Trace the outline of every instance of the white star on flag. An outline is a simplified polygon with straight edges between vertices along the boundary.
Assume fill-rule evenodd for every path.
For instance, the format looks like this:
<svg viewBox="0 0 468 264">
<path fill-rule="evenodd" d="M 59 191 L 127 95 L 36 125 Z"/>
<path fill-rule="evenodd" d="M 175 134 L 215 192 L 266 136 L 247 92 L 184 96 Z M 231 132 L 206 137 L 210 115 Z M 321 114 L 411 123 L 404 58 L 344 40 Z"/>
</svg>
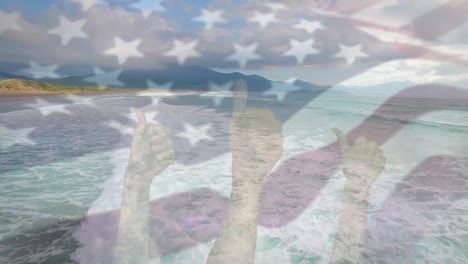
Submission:
<svg viewBox="0 0 468 264">
<path fill-rule="evenodd" d="M 172 95 L 171 89 L 174 84 L 174 82 L 169 82 L 158 84 L 160 83 L 155 83 L 155 82 L 151 80 L 147 80 L 147 88 L 150 90 L 147 92 L 143 92 L 138 94 L 145 96 L 154 96 L 153 95 L 151 92 L 151 90 L 155 90 L 159 92 L 159 91 L 164 93 L 164 95 Z M 154 99 L 156 98 L 151 97 L 152 103 L 153 104 L 157 104 L 158 101 L 159 103 L 159 99 Z"/>
<path fill-rule="evenodd" d="M 135 125 L 133 124 L 123 124 L 114 120 L 107 122 L 103 125 L 105 125 L 116 130 L 121 134 L 126 134 L 131 135 L 135 129 Z M 158 124 L 158 123 L 155 119 L 158 113 L 156 111 L 153 111 L 149 112 L 144 112 L 148 124 Z M 132 123 L 137 123 L 138 119 L 135 113 L 130 113 L 126 115 L 127 118 L 135 122 Z"/>
<path fill-rule="evenodd" d="M 272 88 L 271 88 L 263 93 L 266 95 L 270 94 L 276 96 L 277 100 L 280 102 L 284 102 L 284 100 L 286 96 L 289 92 L 298 91 L 302 90 L 303 89 L 293 84 L 296 79 L 294 78 L 293 78 L 285 82 L 285 87 L 281 87 L 281 83 L 273 82 L 272 84 Z"/>
<path fill-rule="evenodd" d="M 324 28 L 321 22 L 317 21 L 313 21 L 302 19 L 301 19 L 299 23 L 295 25 L 294 24 L 294 28 L 302 29 L 307 31 L 309 34 L 313 34 L 316 30 L 323 28 Z"/>
<path fill-rule="evenodd" d="M 80 6 L 83 11 L 87 11 L 92 7 L 99 4 L 107 4 L 104 1 L 100 0 L 68 0 L 70 1 L 80 5 Z"/>
<path fill-rule="evenodd" d="M 262 57 L 256 53 L 256 50 L 258 46 L 257 42 L 252 44 L 247 46 L 243 46 L 239 44 L 234 44 L 235 52 L 235 53 L 226 58 L 226 60 L 237 61 L 240 67 L 241 68 L 245 68 L 245 67 L 250 60 L 254 60 L 259 59 Z"/>
<path fill-rule="evenodd" d="M 164 91 L 170 93 L 170 90 L 174 84 L 174 82 L 158 83 L 155 82 L 151 80 L 147 80 L 147 87 L 150 89 L 156 89 Z"/>
<path fill-rule="evenodd" d="M 134 129 L 135 128 L 129 125 L 124 125 L 121 123 L 114 120 L 107 122 L 103 125 L 105 125 L 116 130 L 121 134 L 132 134 L 132 132 Z"/>
<path fill-rule="evenodd" d="M 232 97 L 233 93 L 231 89 L 233 85 L 233 82 L 231 81 L 228 82 L 223 84 L 218 84 L 214 82 L 209 81 L 209 84 L 208 82 L 210 92 L 207 94 L 212 95 L 214 95 L 213 98 L 215 105 L 218 106 L 220 105 L 223 99 L 223 97 Z"/>
<path fill-rule="evenodd" d="M 198 128 L 194 127 L 193 126 L 189 124 L 184 124 L 185 131 L 178 134 L 179 137 L 187 139 L 190 143 L 193 146 L 197 144 L 202 140 L 214 140 L 208 133 L 211 127 L 211 124 L 204 125 Z"/>
<path fill-rule="evenodd" d="M 144 111 L 144 114 L 146 118 L 148 124 L 158 124 L 157 120 L 156 122 L 156 117 L 158 114 L 158 112 L 156 111 Z M 132 111 L 131 113 L 127 115 L 128 118 L 132 120 L 136 123 L 138 122 L 138 118 L 136 114 Z"/>
<path fill-rule="evenodd" d="M 172 88 L 173 82 L 169 82 L 161 84 L 156 83 L 151 80 L 147 80 L 147 84 L 148 90 L 143 92 L 140 92 L 136 95 L 141 96 L 148 97 L 151 101 L 151 102 L 148 106 L 148 107 L 157 105 L 158 104 L 160 99 L 159 97 L 161 96 L 165 96 L 172 95 L 170 91 L 171 86 Z M 164 92 L 161 95 L 160 92 Z M 154 92 L 159 92 L 157 93 Z"/>
<path fill-rule="evenodd" d="M 283 56 L 294 56 L 296 59 L 298 63 L 302 64 L 307 56 L 309 55 L 313 55 L 318 53 L 318 50 L 312 47 L 314 43 L 314 39 L 308 39 L 310 40 L 303 41 L 303 42 L 295 40 L 290 40 L 290 42 L 291 48 L 283 54 L 285 55 Z"/>
<path fill-rule="evenodd" d="M 0 149 L 4 148 L 8 148 L 16 144 L 21 145 L 33 145 L 36 143 L 33 141 L 29 138 L 29 134 L 34 130 L 34 128 L 12 129 L 10 129 L 2 125 L 0 125 Z"/>
<path fill-rule="evenodd" d="M 66 109 L 66 105 L 60 104 L 56 104 L 50 103 L 42 99 L 36 99 L 35 103 L 25 105 L 28 107 L 39 110 L 40 112 L 43 116 L 47 116 L 54 113 L 71 114 L 71 112 Z"/>
<path fill-rule="evenodd" d="M 200 54 L 194 48 L 198 45 L 198 41 L 196 40 L 186 43 L 182 42 L 178 40 L 174 40 L 174 47 L 170 50 L 165 53 L 166 56 L 171 56 L 176 57 L 179 64 L 184 64 L 187 59 L 191 57 L 200 57 Z"/>
<path fill-rule="evenodd" d="M 144 56 L 139 50 L 138 52 L 138 47 L 141 43 L 141 39 L 137 39 L 132 41 L 126 42 L 120 38 L 119 37 L 115 37 L 114 39 L 115 45 L 114 47 L 105 51 L 104 54 L 117 56 L 119 64 L 123 64 L 124 63 L 131 57 L 144 57 Z"/>
<path fill-rule="evenodd" d="M 165 8 L 161 5 L 163 1 L 164 0 L 141 0 L 137 2 L 130 5 L 131 8 L 133 8 L 137 9 L 141 11 L 144 17 L 148 18 L 151 13 L 153 12 L 157 12 L 157 11 L 161 12 L 165 11 Z"/>
<path fill-rule="evenodd" d="M 353 64 L 358 57 L 364 57 L 362 58 L 368 57 L 368 55 L 362 51 L 362 46 L 359 44 L 353 46 L 349 46 L 343 45 L 340 44 L 340 50 L 334 57 L 340 58 L 344 58 L 346 60 L 347 64 Z"/>
<path fill-rule="evenodd" d="M 0 27 L 0 35 L 8 31 L 9 30 L 18 31 L 22 30 L 22 28 L 19 24 L 20 18 L 20 14 L 17 12 L 12 13 L 8 13 L 1 11 L 0 12 L 0 22 L 1 20 Z"/>
<path fill-rule="evenodd" d="M 74 104 L 80 104 L 90 106 L 95 106 L 92 97 L 79 96 L 72 94 L 70 94 L 65 96 L 65 99 L 71 101 L 73 105 Z"/>
<path fill-rule="evenodd" d="M 214 24 L 219 23 L 226 23 L 226 21 L 223 17 L 224 10 L 211 10 L 203 9 L 202 12 L 203 13 L 199 16 L 194 18 L 194 21 L 198 21 L 204 23 L 205 25 L 205 29 L 209 30 L 213 28 Z"/>
<path fill-rule="evenodd" d="M 150 101 L 151 101 L 149 105 L 146 107 L 151 107 L 155 106 L 159 104 L 159 98 L 154 96 L 149 96 Z"/>
<path fill-rule="evenodd" d="M 60 16 L 60 25 L 56 28 L 49 30 L 49 34 L 57 35 L 61 38 L 62 45 L 66 45 L 74 38 L 86 38 L 88 37 L 82 30 L 86 22 L 86 19 L 76 20 L 78 21 L 72 21 L 63 16 Z"/>
<path fill-rule="evenodd" d="M 60 78 L 61 76 L 56 73 L 57 68 L 60 66 L 56 65 L 43 66 L 33 61 L 30 62 L 30 66 L 28 69 L 21 71 L 23 72 L 30 75 L 34 78 L 39 78 L 37 79 L 44 78 Z"/>
<path fill-rule="evenodd" d="M 258 23 L 261 27 L 265 27 L 269 24 L 275 22 L 279 22 L 279 21 L 276 17 L 275 13 L 261 13 L 256 11 L 253 17 L 248 20 L 253 23 Z"/>
<path fill-rule="evenodd" d="M 122 71 L 120 70 L 116 70 L 107 72 L 97 68 L 94 69 L 95 74 L 94 76 L 88 77 L 84 79 L 85 81 L 90 82 L 91 82 L 97 85 L 98 87 L 103 88 L 111 86 L 124 86 L 124 85 L 118 78 Z"/>
<path fill-rule="evenodd" d="M 54 113 L 71 114 L 65 107 L 65 105 L 54 105 L 50 106 L 42 107 L 38 108 L 40 112 L 43 116 L 47 116 Z"/>
<path fill-rule="evenodd" d="M 156 84 L 150 80 L 148 80 L 148 90 L 143 92 L 139 92 L 138 91 L 137 96 L 141 96 L 149 98 L 150 102 L 151 101 L 149 105 L 146 107 L 149 107 L 154 106 L 159 104 L 159 98 L 160 94 L 154 92 L 153 90 L 160 91 L 159 89 L 151 88 L 152 87 L 158 87 L 157 84 Z M 154 84 L 154 86 L 151 85 Z"/>
</svg>

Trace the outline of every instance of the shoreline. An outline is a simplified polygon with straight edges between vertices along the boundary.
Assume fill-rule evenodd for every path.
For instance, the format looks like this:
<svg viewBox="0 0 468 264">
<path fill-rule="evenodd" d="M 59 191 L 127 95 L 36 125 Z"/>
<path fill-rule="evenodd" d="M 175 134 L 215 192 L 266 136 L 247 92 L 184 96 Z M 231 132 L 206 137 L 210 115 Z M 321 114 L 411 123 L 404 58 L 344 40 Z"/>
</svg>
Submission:
<svg viewBox="0 0 468 264">
<path fill-rule="evenodd" d="M 35 96 L 61 96 L 70 94 L 79 95 L 91 95 L 112 94 L 135 93 L 141 92 L 144 90 L 116 90 L 94 91 L 61 91 L 57 92 L 49 91 L 1 91 L 0 89 L 0 97 L 12 97 Z"/>
<path fill-rule="evenodd" d="M 168 95 L 177 96 L 184 95 L 188 95 L 201 93 L 200 91 L 182 90 L 168 92 L 163 90 L 157 91 L 159 90 L 133 89 L 110 89 L 112 90 L 98 91 L 62 91 L 58 92 L 44 91 L 4 91 L 0 90 L 0 99 L 14 98 L 29 97 L 39 97 L 75 95 L 80 96 L 88 96 L 109 95 L 116 94 L 120 95 L 131 94 L 143 96 L 149 96 L 153 95 L 155 96 L 162 95 L 160 96 Z"/>
</svg>

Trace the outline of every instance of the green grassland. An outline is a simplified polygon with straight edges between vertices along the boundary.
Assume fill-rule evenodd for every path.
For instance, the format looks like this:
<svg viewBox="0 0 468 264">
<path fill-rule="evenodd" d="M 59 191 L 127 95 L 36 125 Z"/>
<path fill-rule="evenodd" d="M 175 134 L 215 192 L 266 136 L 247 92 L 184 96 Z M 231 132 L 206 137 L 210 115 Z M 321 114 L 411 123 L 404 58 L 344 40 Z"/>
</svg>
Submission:
<svg viewBox="0 0 468 264">
<path fill-rule="evenodd" d="M 28 93 L 45 93 L 43 94 L 52 93 L 70 93 L 93 92 L 101 92 L 112 91 L 119 92 L 130 91 L 130 89 L 113 88 L 101 87 L 96 87 L 66 86 L 54 84 L 46 83 L 42 83 L 30 80 L 10 79 L 0 81 L 0 94 L 7 94 L 11 93 L 15 94 Z"/>
</svg>

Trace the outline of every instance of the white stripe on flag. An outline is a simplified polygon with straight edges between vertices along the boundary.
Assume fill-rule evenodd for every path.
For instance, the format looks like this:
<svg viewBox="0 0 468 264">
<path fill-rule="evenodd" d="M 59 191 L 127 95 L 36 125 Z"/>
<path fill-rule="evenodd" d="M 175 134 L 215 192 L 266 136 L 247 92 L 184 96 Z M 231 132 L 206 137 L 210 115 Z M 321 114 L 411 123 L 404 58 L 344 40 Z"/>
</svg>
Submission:
<svg viewBox="0 0 468 264">
<path fill-rule="evenodd" d="M 370 22 L 376 22 L 392 28 L 399 28 L 411 22 L 415 18 L 448 2 L 447 0 L 434 0 L 430 1 L 408 0 L 401 1 L 395 0 L 387 0 L 372 6 L 357 13 L 351 16 L 352 18 Z"/>
</svg>

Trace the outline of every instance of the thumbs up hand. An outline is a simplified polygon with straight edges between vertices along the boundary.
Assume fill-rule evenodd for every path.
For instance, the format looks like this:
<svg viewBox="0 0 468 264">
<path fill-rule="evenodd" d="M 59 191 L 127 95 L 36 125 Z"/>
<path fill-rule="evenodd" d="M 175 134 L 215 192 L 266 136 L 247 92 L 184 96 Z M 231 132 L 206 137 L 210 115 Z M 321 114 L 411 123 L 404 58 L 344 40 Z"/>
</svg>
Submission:
<svg viewBox="0 0 468 264">
<path fill-rule="evenodd" d="M 216 241 L 212 248 L 206 264 L 229 263 L 244 263 L 249 264 L 254 263 L 255 258 L 257 235 L 257 222 L 259 210 L 259 202 L 264 177 L 269 173 L 281 157 L 283 140 L 281 122 L 275 118 L 273 113 L 269 110 L 256 108 L 246 108 L 247 98 L 247 86 L 244 80 L 236 81 L 234 92 L 234 109 L 231 121 L 231 128 L 230 141 L 233 159 L 232 166 L 232 184 L 230 201 L 231 201 L 230 209 L 220 236 Z"/>
<path fill-rule="evenodd" d="M 270 172 L 282 155 L 283 149 L 282 123 L 276 119 L 272 111 L 266 109 L 254 108 L 246 108 L 247 96 L 247 86 L 244 80 L 240 80 L 236 82 L 234 90 L 234 109 L 231 124 L 231 149 L 233 153 L 233 174 L 238 175 L 237 171 L 242 175 L 249 175 L 248 179 L 258 183 L 262 181 L 264 176 Z"/>
<path fill-rule="evenodd" d="M 366 194 L 373 183 L 383 170 L 386 160 L 383 154 L 383 150 L 377 146 L 376 142 L 369 141 L 363 137 L 357 139 L 352 146 L 350 146 L 344 134 L 341 130 L 334 128 L 333 130 L 338 140 L 342 152 L 343 162 L 343 170 L 346 177 L 346 187 L 352 192 L 356 192 L 365 191 Z"/>
<path fill-rule="evenodd" d="M 138 120 L 131 146 L 131 151 L 128 169 L 131 173 L 127 176 L 138 177 L 137 181 L 142 184 L 150 184 L 155 176 L 159 174 L 172 164 L 174 163 L 174 152 L 170 136 L 170 130 L 160 125 L 152 124 L 148 124 L 144 112 L 138 109 L 134 110 Z"/>
</svg>

